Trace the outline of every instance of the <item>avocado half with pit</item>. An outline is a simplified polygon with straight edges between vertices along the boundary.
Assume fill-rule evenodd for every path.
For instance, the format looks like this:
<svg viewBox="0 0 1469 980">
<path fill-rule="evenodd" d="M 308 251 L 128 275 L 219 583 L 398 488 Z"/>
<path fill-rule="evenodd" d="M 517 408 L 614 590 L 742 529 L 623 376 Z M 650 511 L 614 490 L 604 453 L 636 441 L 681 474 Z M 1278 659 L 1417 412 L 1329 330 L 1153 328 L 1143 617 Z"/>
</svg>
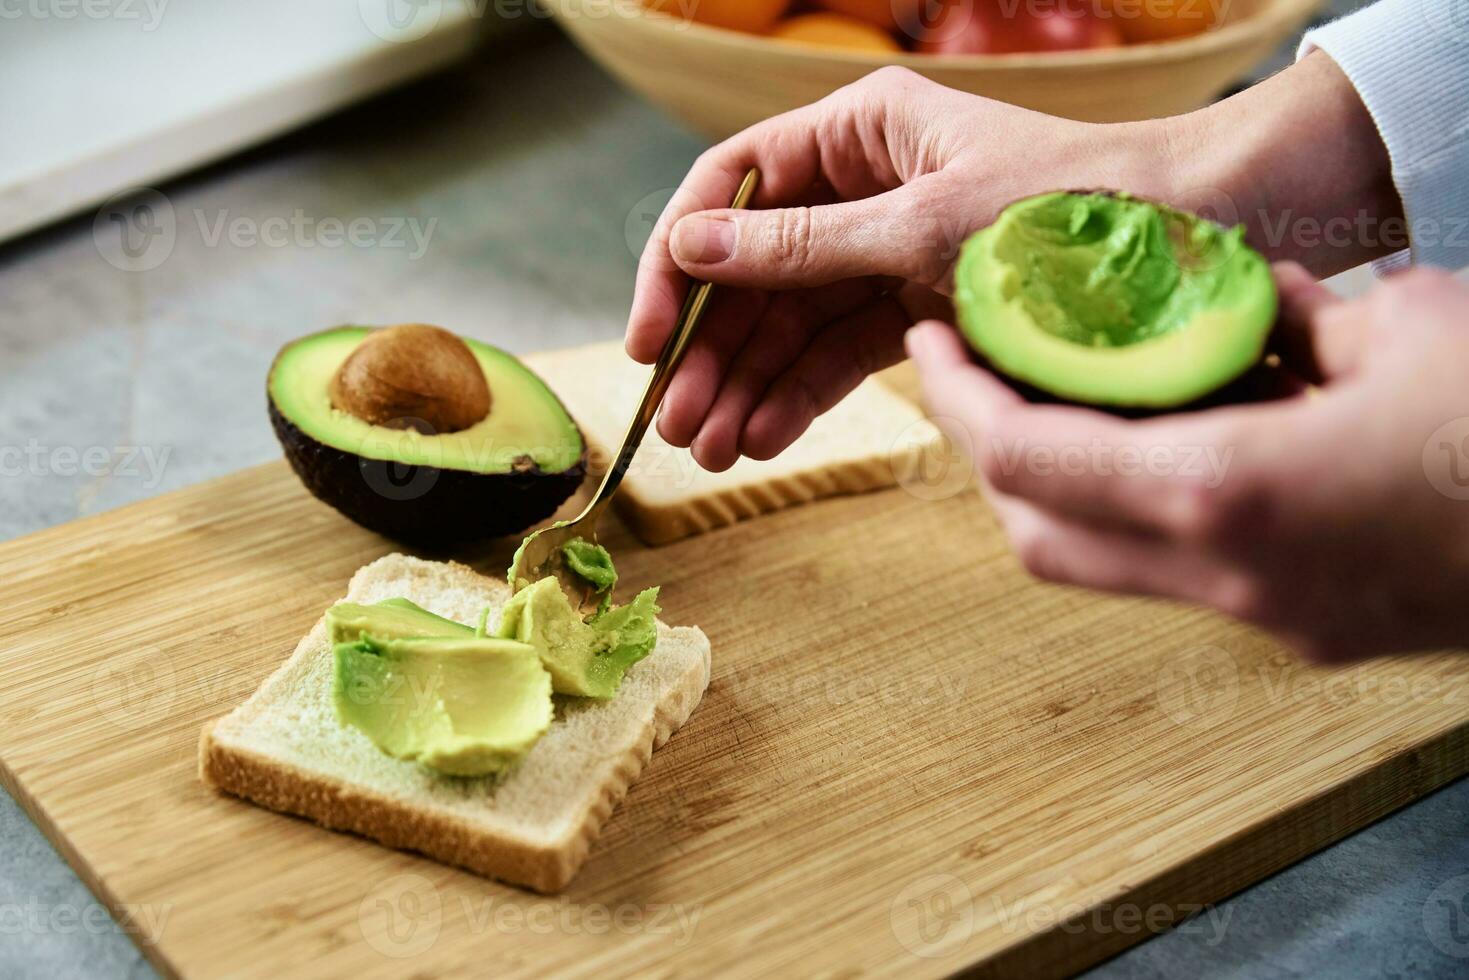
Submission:
<svg viewBox="0 0 1469 980">
<path fill-rule="evenodd" d="M 292 468 L 314 495 L 365 527 L 409 544 L 439 548 L 519 533 L 551 516 L 581 484 L 586 468 L 586 442 L 569 413 L 543 381 L 509 353 L 429 325 L 411 324 L 382 329 L 343 327 L 300 338 L 280 350 L 267 383 L 271 421 Z"/>
<path fill-rule="evenodd" d="M 1261 359 L 1276 315 L 1277 295 L 1268 262 L 1244 242 L 1242 227 L 1227 229 L 1195 215 L 1122 194 L 1056 192 L 1024 199 L 1007 207 L 994 224 L 972 236 L 964 245 L 955 273 L 955 303 L 962 330 L 973 347 L 1003 374 L 1067 401 L 1103 406 L 1164 409 L 1187 405 L 1239 378 Z"/>
</svg>

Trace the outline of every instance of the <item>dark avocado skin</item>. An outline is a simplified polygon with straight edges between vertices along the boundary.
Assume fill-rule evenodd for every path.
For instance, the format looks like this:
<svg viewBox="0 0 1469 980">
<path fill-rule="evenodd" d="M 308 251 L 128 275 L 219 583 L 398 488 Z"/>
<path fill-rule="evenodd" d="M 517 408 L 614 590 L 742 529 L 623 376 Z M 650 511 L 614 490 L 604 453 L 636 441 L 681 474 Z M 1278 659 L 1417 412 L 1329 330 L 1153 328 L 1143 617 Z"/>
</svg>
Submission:
<svg viewBox="0 0 1469 980">
<path fill-rule="evenodd" d="M 365 528 L 406 544 L 442 552 L 487 539 L 519 534 L 549 518 L 580 486 L 586 473 L 586 450 L 578 462 L 564 472 L 546 473 L 535 467 L 517 472 L 488 474 L 423 466 L 406 466 L 368 458 L 326 445 L 305 434 L 279 411 L 267 394 L 270 421 L 293 470 L 313 495 Z"/>
<path fill-rule="evenodd" d="M 1202 411 L 1214 408 L 1269 402 L 1297 395 L 1301 389 L 1300 383 L 1280 368 L 1261 362 L 1227 385 L 1195 401 L 1167 408 L 1105 406 L 1076 402 L 1050 393 L 1005 375 L 978 354 L 972 354 L 973 358 L 1004 384 L 1031 404 L 1071 406 L 1131 420 L 1142 420 L 1170 415 Z"/>
</svg>

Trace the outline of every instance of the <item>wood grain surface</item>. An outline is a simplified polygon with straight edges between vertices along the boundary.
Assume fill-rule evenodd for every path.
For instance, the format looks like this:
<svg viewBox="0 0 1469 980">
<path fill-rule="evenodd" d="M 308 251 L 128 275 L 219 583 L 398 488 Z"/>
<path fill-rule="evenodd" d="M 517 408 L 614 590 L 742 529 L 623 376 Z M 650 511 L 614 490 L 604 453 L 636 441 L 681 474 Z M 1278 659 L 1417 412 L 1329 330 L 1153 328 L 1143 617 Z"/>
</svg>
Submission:
<svg viewBox="0 0 1469 980">
<path fill-rule="evenodd" d="M 605 529 L 629 590 L 661 583 L 667 621 L 704 627 L 714 646 L 714 678 L 701 709 L 650 763 L 563 898 L 545 899 L 210 793 L 194 777 L 199 725 L 241 701 L 290 650 L 359 565 L 394 549 L 307 496 L 283 464 L 273 464 L 0 545 L 8 598 L 0 612 L 0 771 L 6 785 L 165 973 L 189 976 L 941 975 L 967 968 L 994 975 L 1044 975 L 1074 970 L 1122 949 L 1469 770 L 1469 658 L 1442 654 L 1331 671 L 1303 666 L 1258 633 L 1201 611 L 1037 585 L 1018 568 L 977 492 L 904 488 L 811 504 L 651 551 L 618 526 Z M 504 567 L 510 543 L 472 557 L 485 570 Z M 1206 910 L 1184 928 L 1228 928 Z"/>
</svg>

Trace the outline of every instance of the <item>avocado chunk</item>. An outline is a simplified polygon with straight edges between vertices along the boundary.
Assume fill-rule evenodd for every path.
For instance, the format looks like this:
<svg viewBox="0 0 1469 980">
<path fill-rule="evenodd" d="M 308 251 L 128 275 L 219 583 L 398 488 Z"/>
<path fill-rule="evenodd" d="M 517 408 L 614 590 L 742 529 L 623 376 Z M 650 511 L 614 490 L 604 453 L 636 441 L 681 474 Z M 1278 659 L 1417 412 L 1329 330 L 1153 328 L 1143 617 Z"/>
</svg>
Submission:
<svg viewBox="0 0 1469 980">
<path fill-rule="evenodd" d="M 475 631 L 471 628 L 427 611 L 406 599 L 396 598 L 369 605 L 350 603 L 339 603 L 328 610 L 326 615 L 332 644 L 354 643 L 366 634 L 380 641 L 426 637 L 464 638 L 475 636 Z"/>
<path fill-rule="evenodd" d="M 1276 314 L 1277 296 L 1267 261 L 1244 242 L 1244 228 L 1226 229 L 1197 216 L 1122 194 L 1055 192 L 1025 199 L 1008 206 L 994 224 L 970 237 L 963 248 L 955 273 L 955 304 L 961 328 L 972 346 L 1003 374 L 1066 400 L 1103 406 L 1169 408 L 1188 404 L 1230 383 L 1260 361 Z"/>
<path fill-rule="evenodd" d="M 563 545 L 562 552 L 566 566 L 573 572 L 592 586 L 595 593 L 609 592 L 615 587 L 617 575 L 609 552 L 602 546 L 578 537 Z"/>
<path fill-rule="evenodd" d="M 552 722 L 551 679 L 533 646 L 505 639 L 437 637 L 383 640 L 364 635 L 358 641 L 334 645 L 335 668 L 334 699 L 339 720 L 362 731 L 384 754 L 411 761 L 446 775 L 472 777 L 504 774 L 533 746 Z"/>
<path fill-rule="evenodd" d="M 585 473 L 586 444 L 572 417 L 544 382 L 512 355 L 491 346 L 418 324 L 379 330 L 347 326 L 304 337 L 289 344 L 278 354 L 267 381 L 270 418 L 289 462 L 310 492 L 360 525 L 406 543 L 438 549 L 517 533 L 548 518 L 579 487 Z"/>
<path fill-rule="evenodd" d="M 532 645 L 550 676 L 555 693 L 602 699 L 615 697 L 627 669 L 647 656 L 657 643 L 657 587 L 643 591 L 629 604 L 599 612 L 583 622 L 556 578 L 545 578 L 516 593 L 502 610 L 498 636 Z"/>
</svg>

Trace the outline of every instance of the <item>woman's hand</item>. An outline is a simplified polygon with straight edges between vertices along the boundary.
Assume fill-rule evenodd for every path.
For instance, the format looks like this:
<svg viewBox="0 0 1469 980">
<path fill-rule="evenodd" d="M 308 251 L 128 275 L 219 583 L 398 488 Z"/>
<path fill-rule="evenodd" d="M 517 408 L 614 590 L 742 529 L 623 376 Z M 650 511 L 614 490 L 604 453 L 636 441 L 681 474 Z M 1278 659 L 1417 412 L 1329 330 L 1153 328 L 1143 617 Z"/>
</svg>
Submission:
<svg viewBox="0 0 1469 980">
<path fill-rule="evenodd" d="M 665 399 L 658 430 L 671 444 L 692 447 L 695 460 L 710 470 L 726 470 L 742 454 L 759 460 L 776 456 L 868 374 L 902 359 L 902 335 L 917 318 L 951 315 L 946 299 L 959 246 L 971 232 L 990 223 L 1003 206 L 1029 194 L 1060 188 L 1123 188 L 1140 195 L 1172 200 L 1168 122 L 1095 125 L 1062 120 L 947 89 L 904 69 L 889 67 L 806 108 L 764 122 L 707 152 L 699 159 L 658 223 L 643 255 L 627 336 L 627 352 L 646 364 L 655 360 L 671 329 L 692 277 L 732 287 L 720 291 Z M 733 212 L 725 207 L 752 165 L 764 173 L 753 211 Z"/>
<path fill-rule="evenodd" d="M 973 361 L 952 327 L 922 323 L 907 336 L 932 411 L 960 445 L 969 444 L 994 506 L 1026 568 L 1050 581 L 1193 600 L 1267 627 L 1314 660 L 1333 660 L 1464 643 L 1469 630 L 1469 396 L 1462 373 L 1469 362 L 1469 287 L 1445 273 L 1420 269 L 1392 278 L 1358 301 L 1339 301 L 1296 265 L 1276 268 L 1282 294 L 1281 355 L 1286 366 L 1323 387 L 1282 401 L 1132 422 L 1083 408 L 1029 405 Z"/>
</svg>

